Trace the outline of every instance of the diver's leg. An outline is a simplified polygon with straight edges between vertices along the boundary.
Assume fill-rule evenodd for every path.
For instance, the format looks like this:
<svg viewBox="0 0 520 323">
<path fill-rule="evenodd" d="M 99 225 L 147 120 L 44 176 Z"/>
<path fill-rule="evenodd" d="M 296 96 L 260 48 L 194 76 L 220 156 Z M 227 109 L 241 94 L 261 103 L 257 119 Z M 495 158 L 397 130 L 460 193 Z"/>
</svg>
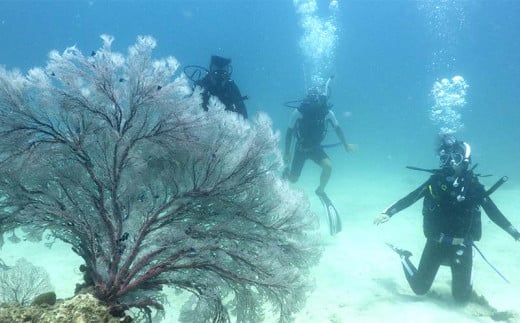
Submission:
<svg viewBox="0 0 520 323">
<path fill-rule="evenodd" d="M 411 288 L 416 295 L 425 295 L 429 290 L 445 255 L 445 251 L 443 249 L 443 245 L 437 242 L 428 239 L 423 251 L 417 271 L 415 268 L 408 258 L 409 257 L 402 257 L 403 268 L 405 273 L 406 278 Z"/>
<path fill-rule="evenodd" d="M 325 159 L 321 161 L 321 163 L 322 171 L 320 177 L 320 184 L 317 190 L 317 191 L 324 192 L 324 190 L 330 178 L 332 170 L 332 165 L 330 159 Z"/>
<path fill-rule="evenodd" d="M 471 276 L 472 272 L 472 263 L 473 257 L 471 244 L 468 246 L 453 246 L 453 255 L 451 261 L 452 283 L 452 294 L 456 302 L 461 303 L 466 303 L 470 298 L 472 290 L 472 280 Z"/>
<path fill-rule="evenodd" d="M 323 149 L 323 148 L 319 147 L 314 151 L 312 156 L 312 160 L 318 164 L 322 169 L 320 176 L 320 182 L 319 187 L 315 190 L 316 194 L 320 195 L 320 194 L 324 193 L 325 188 L 330 178 L 332 170 L 332 163 L 330 159 Z"/>
<path fill-rule="evenodd" d="M 315 191 L 316 195 L 319 197 L 325 208 L 327 214 L 329 225 L 330 230 L 330 234 L 333 235 L 340 232 L 342 229 L 341 219 L 337 210 L 330 199 L 327 195 L 324 190 L 330 178 L 332 167 L 331 162 L 327 155 L 321 147 L 318 147 L 313 150 L 309 156 L 309 158 L 319 165 L 322 169 L 320 176 L 320 184 Z"/>
<path fill-rule="evenodd" d="M 388 246 L 395 252 L 399 255 L 403 268 L 407 280 L 412 279 L 411 277 L 412 277 L 417 273 L 417 269 L 413 264 L 409 258 L 413 255 L 410 251 L 400 248 L 397 247 L 391 244 L 387 243 Z"/>
</svg>

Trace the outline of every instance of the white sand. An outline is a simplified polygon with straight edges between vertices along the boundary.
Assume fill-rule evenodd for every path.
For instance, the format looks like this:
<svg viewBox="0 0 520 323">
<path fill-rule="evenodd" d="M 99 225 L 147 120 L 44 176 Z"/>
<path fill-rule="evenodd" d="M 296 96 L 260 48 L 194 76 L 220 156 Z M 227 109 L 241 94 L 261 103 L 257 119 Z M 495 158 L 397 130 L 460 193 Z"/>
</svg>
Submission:
<svg viewBox="0 0 520 323">
<path fill-rule="evenodd" d="M 407 171 L 382 177 L 376 174 L 365 174 L 355 177 L 347 170 L 343 172 L 336 170 L 327 191 L 340 213 L 343 221 L 343 232 L 330 238 L 323 208 L 313 192 L 317 185 L 318 169 L 307 165 L 297 186 L 304 189 L 309 195 L 313 209 L 320 217 L 322 238 L 326 247 L 320 265 L 313 270 L 317 288 L 309 297 L 305 309 L 296 314 L 296 322 L 461 322 L 495 322 L 488 316 L 489 310 L 482 306 L 473 304 L 461 308 L 453 305 L 450 287 L 451 278 L 449 267 L 441 267 L 430 293 L 422 297 L 413 294 L 404 277 L 398 257 L 383 242 L 390 242 L 413 252 L 413 263 L 417 264 L 424 245 L 420 202 L 398 214 L 387 223 L 380 226 L 374 226 L 371 221 L 383 209 L 418 186 L 427 178 L 427 174 Z M 517 300 L 520 283 L 520 245 L 495 225 L 483 213 L 483 240 L 477 244 L 488 258 L 512 283 L 506 284 L 475 252 L 473 277 L 475 291 L 486 298 L 495 309 L 520 312 L 520 304 Z M 0 257 L 8 264 L 14 264 L 17 258 L 24 257 L 36 265 L 47 267 L 59 298 L 71 297 L 76 283 L 81 281 L 81 275 L 78 270 L 81 260 L 75 256 L 67 245 L 58 242 L 51 250 L 39 244 L 25 242 L 18 244 L 7 243 L 0 251 Z M 520 208 L 519 191 L 506 184 L 493 195 L 494 200 L 507 217 L 520 228 L 520 218 L 515 211 Z M 164 322 L 176 322 L 179 306 L 178 298 L 172 295 Z"/>
</svg>

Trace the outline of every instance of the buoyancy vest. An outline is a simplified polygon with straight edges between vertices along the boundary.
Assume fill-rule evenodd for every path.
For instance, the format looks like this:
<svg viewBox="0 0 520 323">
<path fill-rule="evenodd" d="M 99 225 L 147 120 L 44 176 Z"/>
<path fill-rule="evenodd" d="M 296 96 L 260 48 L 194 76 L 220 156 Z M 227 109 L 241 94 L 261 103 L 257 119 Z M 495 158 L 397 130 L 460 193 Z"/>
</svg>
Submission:
<svg viewBox="0 0 520 323">
<path fill-rule="evenodd" d="M 426 237 L 435 239 L 441 234 L 447 235 L 452 237 L 468 239 L 474 241 L 479 240 L 481 236 L 481 217 L 480 204 L 485 193 L 483 185 L 479 183 L 478 179 L 471 171 L 467 171 L 463 176 L 455 177 L 447 173 L 440 172 L 431 176 L 423 202 L 423 226 Z"/>
<path fill-rule="evenodd" d="M 325 137 L 327 130 L 326 117 L 329 112 L 329 107 L 326 103 L 322 104 L 318 104 L 311 102 L 303 102 L 298 109 L 302 116 L 298 121 L 296 125 L 296 136 L 299 144 L 303 147 L 310 147 L 319 146 Z"/>
</svg>

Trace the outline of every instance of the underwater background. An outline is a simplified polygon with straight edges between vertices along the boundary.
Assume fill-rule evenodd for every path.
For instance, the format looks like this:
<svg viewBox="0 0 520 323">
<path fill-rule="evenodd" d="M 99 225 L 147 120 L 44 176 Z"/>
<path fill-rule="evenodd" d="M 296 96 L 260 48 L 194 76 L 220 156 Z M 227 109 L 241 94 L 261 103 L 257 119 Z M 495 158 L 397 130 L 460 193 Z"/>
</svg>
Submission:
<svg viewBox="0 0 520 323">
<path fill-rule="evenodd" d="M 208 65 L 211 54 L 232 58 L 233 76 L 243 95 L 250 97 L 246 102 L 250 117 L 259 111 L 268 113 L 276 130 L 280 132 L 280 149 L 292 109 L 283 105 L 286 101 L 303 99 L 308 88 L 315 85 L 317 75 L 322 81 L 333 74 L 330 101 L 349 142 L 358 144 L 358 152 L 346 154 L 341 147 L 328 149 L 334 169 L 327 191 L 340 211 L 346 230 L 337 240 L 323 235 L 334 250 L 343 250 L 344 245 L 363 238 L 376 213 L 426 180 L 428 174 L 404 169 L 407 165 L 430 168 L 439 166 L 434 152 L 436 136 L 442 126 L 452 127 L 458 138 L 471 143 L 474 163 L 478 163 L 477 173 L 495 175 L 482 180 L 489 188 L 500 176 L 507 175 L 510 179 L 495 195 L 500 208 L 511 221 L 519 227 L 520 153 L 520 1 L 508 0 L 461 1 L 447 0 L 431 1 L 389 0 L 329 1 L 251 0 L 94 1 L 0 0 L 0 65 L 25 72 L 32 67 L 44 65 L 51 50 L 75 45 L 86 54 L 102 45 L 100 34 L 109 34 L 115 36 L 114 51 L 126 52 L 138 35 L 152 35 L 158 42 L 155 57 L 174 56 L 182 65 Z M 318 183 L 319 169 L 308 162 L 296 186 L 312 194 Z M 392 258 L 391 276 L 405 285 L 397 260 Z M 417 251 L 423 246 L 419 223 L 406 231 L 416 233 Z M 353 259 L 335 258 L 328 253 L 324 260 L 343 264 Z M 447 94 L 442 97 L 454 100 L 446 103 L 433 89 L 436 85 Z M 420 221 L 419 207 L 409 210 L 410 216 Z M 516 247 L 504 257 L 518 258 L 520 248 Z M 500 233 L 504 249 L 512 245 L 504 233 Z M 452 120 L 437 119 L 438 112 L 453 116 Z M 316 212 L 321 212 L 318 199 L 311 197 Z M 325 142 L 334 144 L 337 140 L 332 132 Z M 463 85 L 453 84 L 458 76 L 462 78 Z M 344 285 L 344 289 L 364 287 Z M 339 269 L 336 275 L 349 275 Z M 517 270 L 507 274 L 514 277 Z M 365 254 L 371 251 L 369 243 Z"/>
<path fill-rule="evenodd" d="M 263 110 L 273 118 L 275 128 L 284 132 L 291 110 L 282 104 L 287 101 L 301 99 L 310 85 L 305 78 L 314 63 L 324 73 L 334 75 L 331 100 L 334 110 L 350 141 L 359 144 L 359 152 L 345 163 L 337 161 L 338 166 L 356 169 L 352 176 L 360 176 L 364 173 L 395 171 L 408 164 L 425 167 L 435 167 L 433 147 L 438 128 L 430 121 L 430 109 L 435 103 L 430 93 L 435 81 L 461 75 L 468 85 L 465 104 L 460 110 L 463 127 L 457 135 L 473 145 L 474 162 L 479 162 L 479 171 L 510 175 L 510 185 L 518 185 L 520 172 L 516 166 L 520 156 L 520 132 L 517 126 L 520 120 L 520 101 L 517 88 L 520 81 L 520 2 L 512 0 L 489 1 L 457 1 L 453 0 L 423 1 L 327 1 L 255 0 L 93 1 L 0 0 L 0 64 L 25 71 L 34 66 L 44 65 L 49 50 L 75 45 L 85 53 L 96 49 L 102 44 L 98 36 L 105 33 L 116 37 L 115 49 L 125 51 L 138 35 L 151 35 L 158 40 L 157 57 L 172 55 L 183 65 L 207 65 L 212 54 L 233 58 L 233 76 L 243 94 L 248 96 L 247 106 L 250 115 Z M 316 4 L 317 11 L 302 14 L 297 8 L 307 3 Z M 308 58 L 308 54 L 321 49 L 330 52 L 326 55 Z M 301 22 L 310 16 L 317 19 L 304 27 Z M 334 149 L 329 154 L 341 153 L 340 161 L 345 159 L 341 149 Z M 332 24 L 334 32 L 323 27 Z M 302 47 L 301 40 L 310 35 Z M 329 8 L 331 3 L 337 6 L 334 10 Z"/>
</svg>

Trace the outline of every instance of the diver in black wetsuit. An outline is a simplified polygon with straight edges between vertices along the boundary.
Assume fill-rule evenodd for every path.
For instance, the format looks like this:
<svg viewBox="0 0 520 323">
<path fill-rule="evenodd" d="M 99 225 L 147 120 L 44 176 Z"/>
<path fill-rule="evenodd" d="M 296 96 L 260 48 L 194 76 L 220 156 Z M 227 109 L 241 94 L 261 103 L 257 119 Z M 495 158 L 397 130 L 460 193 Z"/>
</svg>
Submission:
<svg viewBox="0 0 520 323">
<path fill-rule="evenodd" d="M 195 82 L 195 85 L 200 86 L 203 90 L 202 94 L 203 100 L 203 108 L 206 112 L 208 109 L 208 104 L 210 96 L 216 96 L 224 105 L 226 110 L 235 112 L 247 119 L 247 110 L 243 100 L 248 98 L 242 96 L 236 84 L 231 78 L 231 60 L 223 57 L 213 55 L 211 58 L 209 70 L 207 74 L 201 79 Z"/>
<path fill-rule="evenodd" d="M 457 140 L 452 136 L 443 136 L 439 151 L 441 169 L 432 171 L 433 175 L 421 186 L 389 207 L 381 214 L 375 218 L 374 223 L 379 224 L 386 222 L 395 214 L 423 198 L 423 230 L 427 240 L 420 261 L 418 269 L 410 262 L 411 252 L 388 245 L 400 255 L 405 275 L 414 293 L 422 295 L 429 291 L 440 265 L 445 264 L 451 266 L 452 278 L 452 295 L 457 302 L 463 303 L 469 300 L 472 289 L 471 273 L 472 269 L 472 250 L 473 242 L 481 239 L 481 206 L 492 221 L 508 233 L 516 240 L 520 240 L 520 234 L 514 226 L 510 223 L 493 202 L 489 196 L 491 192 L 485 190 L 483 185 L 479 182 L 477 177 L 469 167 L 471 160 L 471 148 L 467 143 Z"/>
</svg>

